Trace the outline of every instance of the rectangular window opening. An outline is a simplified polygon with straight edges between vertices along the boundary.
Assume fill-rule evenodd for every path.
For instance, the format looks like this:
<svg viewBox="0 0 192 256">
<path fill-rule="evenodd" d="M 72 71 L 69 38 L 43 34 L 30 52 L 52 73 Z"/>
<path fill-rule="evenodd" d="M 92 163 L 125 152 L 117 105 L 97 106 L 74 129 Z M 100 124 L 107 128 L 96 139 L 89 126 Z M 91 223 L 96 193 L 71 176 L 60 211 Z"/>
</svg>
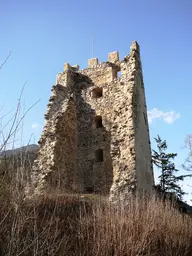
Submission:
<svg viewBox="0 0 192 256">
<path fill-rule="evenodd" d="M 102 120 L 102 116 L 96 116 L 95 118 L 95 122 L 96 128 L 100 128 L 103 127 Z"/>
<path fill-rule="evenodd" d="M 91 185 L 90 187 L 85 187 L 85 192 L 88 193 L 94 193 L 94 189 Z"/>
<path fill-rule="evenodd" d="M 103 150 L 101 149 L 97 149 L 95 152 L 95 161 L 98 162 L 103 162 Z"/>
<path fill-rule="evenodd" d="M 121 71 L 118 71 L 117 73 L 117 77 L 121 77 Z"/>
</svg>

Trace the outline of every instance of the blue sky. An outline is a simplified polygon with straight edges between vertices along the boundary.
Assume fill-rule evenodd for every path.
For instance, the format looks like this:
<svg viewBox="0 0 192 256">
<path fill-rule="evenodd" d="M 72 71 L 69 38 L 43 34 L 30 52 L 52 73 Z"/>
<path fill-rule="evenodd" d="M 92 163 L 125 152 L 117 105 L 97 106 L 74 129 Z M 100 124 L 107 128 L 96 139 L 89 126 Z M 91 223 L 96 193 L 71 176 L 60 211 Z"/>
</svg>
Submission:
<svg viewBox="0 0 192 256">
<path fill-rule="evenodd" d="M 22 99 L 21 113 L 37 100 L 41 99 L 39 103 L 29 112 L 24 120 L 23 129 L 23 135 L 19 134 L 17 143 L 26 144 L 33 133 L 32 142 L 36 142 L 40 135 L 44 122 L 44 115 L 52 87 L 55 82 L 56 74 L 63 71 L 63 63 L 78 64 L 82 70 L 87 67 L 87 60 L 92 57 L 92 33 L 94 33 L 94 51 L 100 62 L 107 60 L 107 53 L 118 50 L 121 58 L 128 54 L 131 42 L 136 39 L 140 45 L 147 102 L 149 114 L 151 140 L 153 149 L 155 147 L 153 139 L 157 134 L 168 141 L 169 151 L 178 153 L 176 163 L 179 168 L 187 156 L 187 151 L 183 148 L 186 135 L 192 132 L 191 120 L 192 78 L 191 74 L 192 68 L 192 35 L 191 31 L 192 21 L 192 0 L 139 0 L 135 1 L 123 0 L 72 1 L 64 0 L 46 1 L 0 0 L 0 62 L 1 64 L 11 50 L 11 55 L 6 64 L 0 72 L 0 80 L 1 92 L 0 96 L 1 116 L 16 106 L 21 89 L 24 83 L 26 84 Z M 185 183 L 185 189 L 190 189 L 186 184 L 190 184 L 192 180 Z M 10 115 L 2 120 L 5 121 Z"/>
</svg>

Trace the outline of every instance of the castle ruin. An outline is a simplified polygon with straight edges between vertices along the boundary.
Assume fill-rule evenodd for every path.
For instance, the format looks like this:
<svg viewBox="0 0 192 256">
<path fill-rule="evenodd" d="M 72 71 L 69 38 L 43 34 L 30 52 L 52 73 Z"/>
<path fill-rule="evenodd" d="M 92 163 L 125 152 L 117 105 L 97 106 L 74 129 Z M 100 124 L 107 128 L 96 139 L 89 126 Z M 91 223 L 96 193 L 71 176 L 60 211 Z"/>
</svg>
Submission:
<svg viewBox="0 0 192 256">
<path fill-rule="evenodd" d="M 64 66 L 64 72 L 57 75 L 56 82 L 52 89 L 52 95 L 50 98 L 45 116 L 46 122 L 39 143 L 40 147 L 37 158 L 34 164 L 29 193 L 36 195 L 47 193 L 98 193 L 104 195 L 109 195 L 112 200 L 119 198 L 123 199 L 132 192 L 151 192 L 153 187 L 154 181 L 151 159 L 151 153 L 147 113 L 139 45 L 133 41 L 130 53 L 120 62 L 118 52 L 113 52 L 108 54 L 108 61 L 99 63 L 97 58 L 90 59 L 88 62 L 88 68 L 79 71 L 79 65 L 71 66 L 67 63 Z"/>
</svg>

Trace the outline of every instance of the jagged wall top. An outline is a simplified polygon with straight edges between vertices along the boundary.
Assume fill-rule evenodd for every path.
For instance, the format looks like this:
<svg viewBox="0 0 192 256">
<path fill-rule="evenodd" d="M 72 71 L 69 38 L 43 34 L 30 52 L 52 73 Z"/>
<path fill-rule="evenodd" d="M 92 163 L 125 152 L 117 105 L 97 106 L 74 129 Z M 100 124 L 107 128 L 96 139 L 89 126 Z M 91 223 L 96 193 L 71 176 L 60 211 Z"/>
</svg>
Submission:
<svg viewBox="0 0 192 256">
<path fill-rule="evenodd" d="M 118 64 L 119 60 L 119 52 L 117 51 L 115 51 L 108 54 L 108 62 L 116 64 Z M 72 66 L 68 63 L 65 63 L 64 66 L 64 71 L 70 70 L 79 71 L 79 65 L 76 65 L 78 64 Z M 93 68 L 94 66 L 99 64 L 99 62 L 98 58 L 93 58 L 88 60 L 88 68 Z M 135 51 L 140 52 L 140 48 L 138 43 L 136 42 L 138 41 L 133 41 L 131 47 L 130 46 L 131 51 Z"/>
</svg>

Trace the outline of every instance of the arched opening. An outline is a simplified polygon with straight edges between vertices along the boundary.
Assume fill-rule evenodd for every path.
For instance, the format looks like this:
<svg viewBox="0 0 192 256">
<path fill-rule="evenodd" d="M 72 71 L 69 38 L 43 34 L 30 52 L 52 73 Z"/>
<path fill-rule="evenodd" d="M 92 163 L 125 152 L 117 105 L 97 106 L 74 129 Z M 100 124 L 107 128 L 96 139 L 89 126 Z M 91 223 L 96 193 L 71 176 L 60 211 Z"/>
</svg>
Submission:
<svg viewBox="0 0 192 256">
<path fill-rule="evenodd" d="M 96 116 L 95 119 L 95 124 L 96 128 L 100 128 L 103 127 L 102 120 L 102 116 Z"/>
<path fill-rule="evenodd" d="M 98 88 L 94 88 L 92 91 L 92 98 L 99 98 L 103 96 L 103 89 L 100 87 L 96 87 Z"/>
<path fill-rule="evenodd" d="M 103 162 L 103 150 L 101 149 L 97 149 L 95 152 L 95 161 L 98 162 Z"/>
</svg>

